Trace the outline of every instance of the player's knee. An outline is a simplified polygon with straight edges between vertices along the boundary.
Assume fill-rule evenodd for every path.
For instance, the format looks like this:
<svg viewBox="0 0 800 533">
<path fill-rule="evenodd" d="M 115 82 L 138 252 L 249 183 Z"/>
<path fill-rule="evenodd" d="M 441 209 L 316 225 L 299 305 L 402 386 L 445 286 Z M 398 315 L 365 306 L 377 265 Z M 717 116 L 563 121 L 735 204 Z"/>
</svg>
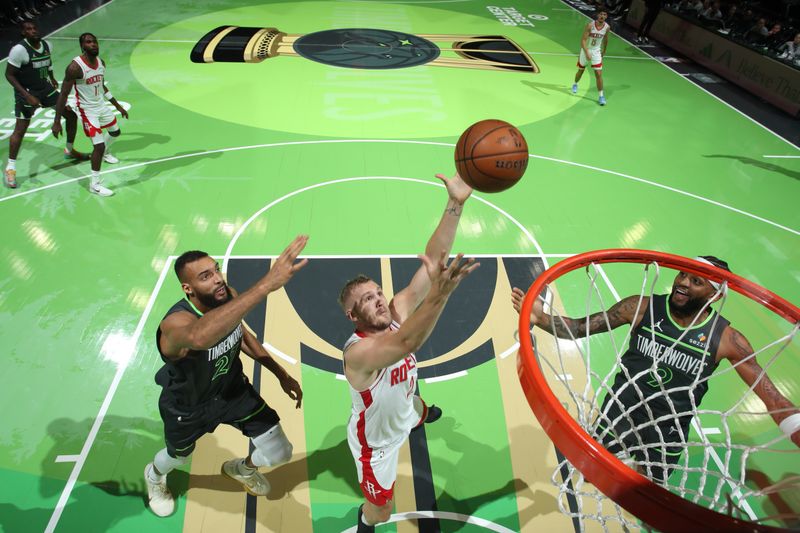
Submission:
<svg viewBox="0 0 800 533">
<path fill-rule="evenodd" d="M 285 435 L 279 423 L 266 432 L 252 439 L 253 444 L 255 448 L 251 458 L 254 465 L 259 466 L 275 466 L 289 461 L 292 455 L 293 447 Z"/>
<path fill-rule="evenodd" d="M 393 506 L 392 500 L 390 500 L 382 506 L 376 508 L 378 518 L 380 522 L 386 522 L 390 519 Z"/>
</svg>

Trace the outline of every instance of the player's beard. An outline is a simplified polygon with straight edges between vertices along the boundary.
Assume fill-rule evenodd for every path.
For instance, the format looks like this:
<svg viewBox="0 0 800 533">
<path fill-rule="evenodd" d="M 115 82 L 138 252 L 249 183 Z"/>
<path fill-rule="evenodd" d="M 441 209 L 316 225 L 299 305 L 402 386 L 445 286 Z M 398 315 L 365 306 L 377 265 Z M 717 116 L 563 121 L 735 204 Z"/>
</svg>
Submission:
<svg viewBox="0 0 800 533">
<path fill-rule="evenodd" d="M 228 302 L 232 297 L 229 287 L 225 284 L 224 286 L 226 294 L 225 298 L 223 300 L 219 300 L 214 296 L 214 292 L 219 289 L 215 289 L 212 293 L 206 294 L 197 293 L 197 297 L 200 302 L 206 307 L 210 309 L 216 308 L 221 306 Z"/>
<path fill-rule="evenodd" d="M 673 301 L 672 296 L 675 294 L 674 289 L 668 300 L 669 308 L 672 314 L 683 318 L 694 318 L 700 310 L 706 303 L 707 300 L 701 297 L 691 298 L 686 301 L 683 305 L 676 305 Z"/>
</svg>

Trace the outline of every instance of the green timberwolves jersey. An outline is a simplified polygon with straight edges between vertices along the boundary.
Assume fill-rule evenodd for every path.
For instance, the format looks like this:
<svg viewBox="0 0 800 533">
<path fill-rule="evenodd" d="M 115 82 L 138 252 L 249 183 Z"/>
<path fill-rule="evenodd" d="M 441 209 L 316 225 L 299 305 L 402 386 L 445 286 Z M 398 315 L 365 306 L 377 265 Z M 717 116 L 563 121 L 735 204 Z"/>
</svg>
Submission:
<svg viewBox="0 0 800 533">
<path fill-rule="evenodd" d="M 630 380 L 623 369 L 616 374 L 613 389 L 623 407 L 628 407 L 650 398 L 646 403 L 656 416 L 672 413 L 669 403 L 661 391 L 662 385 L 673 405 L 676 413 L 691 412 L 693 405 L 697 407 L 708 388 L 708 378 L 717 367 L 716 355 L 724 329 L 729 325 L 729 321 L 712 311 L 703 322 L 688 330 L 677 325 L 669 314 L 668 295 L 654 295 L 652 299 L 653 313 L 647 310 L 639 325 L 632 332 L 628 349 L 621 359 L 621 364 L 631 378 L 641 373 L 635 380 L 635 386 L 622 387 Z"/>
<path fill-rule="evenodd" d="M 156 333 L 157 347 L 165 364 L 156 374 L 156 381 L 180 406 L 193 406 L 204 402 L 216 396 L 227 396 L 244 382 L 242 366 L 239 356 L 243 334 L 242 325 L 238 324 L 234 329 L 223 337 L 213 346 L 204 350 L 190 350 L 186 356 L 177 360 L 170 360 L 164 356 L 160 349 L 160 340 L 162 333 L 160 327 Z M 176 303 L 164 317 L 176 312 L 187 311 L 199 317 L 203 315 L 184 299 Z"/>
<path fill-rule="evenodd" d="M 52 68 L 52 61 L 49 45 L 43 40 L 39 41 L 41 45 L 38 51 L 32 48 L 26 39 L 18 43 L 25 48 L 29 56 L 29 61 L 21 65 L 17 74 L 17 78 L 22 86 L 29 90 L 41 90 L 48 89 L 52 90 L 52 86 L 49 81 L 49 73 Z"/>
</svg>

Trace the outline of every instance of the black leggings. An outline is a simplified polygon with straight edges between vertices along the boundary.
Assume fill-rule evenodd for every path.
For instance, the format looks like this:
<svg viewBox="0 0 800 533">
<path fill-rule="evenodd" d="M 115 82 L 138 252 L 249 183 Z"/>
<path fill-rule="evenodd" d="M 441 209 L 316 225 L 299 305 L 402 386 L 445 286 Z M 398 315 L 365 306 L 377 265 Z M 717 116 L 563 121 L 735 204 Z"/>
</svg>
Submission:
<svg viewBox="0 0 800 533">
<path fill-rule="evenodd" d="M 661 9 L 660 5 L 655 6 L 647 6 L 638 32 L 639 37 L 648 37 L 651 29 Z"/>
</svg>

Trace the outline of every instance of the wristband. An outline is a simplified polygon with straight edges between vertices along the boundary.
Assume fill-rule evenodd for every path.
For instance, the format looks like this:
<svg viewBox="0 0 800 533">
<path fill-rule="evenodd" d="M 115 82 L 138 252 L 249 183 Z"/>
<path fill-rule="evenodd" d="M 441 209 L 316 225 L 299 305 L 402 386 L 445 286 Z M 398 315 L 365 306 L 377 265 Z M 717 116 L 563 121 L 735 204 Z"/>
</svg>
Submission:
<svg viewBox="0 0 800 533">
<path fill-rule="evenodd" d="M 786 435 L 791 437 L 792 434 L 800 430 L 800 413 L 795 413 L 786 418 L 780 422 L 779 427 Z"/>
<path fill-rule="evenodd" d="M 112 93 L 110 91 L 106 91 L 104 94 L 104 97 L 106 101 L 110 101 L 113 97 Z"/>
</svg>

